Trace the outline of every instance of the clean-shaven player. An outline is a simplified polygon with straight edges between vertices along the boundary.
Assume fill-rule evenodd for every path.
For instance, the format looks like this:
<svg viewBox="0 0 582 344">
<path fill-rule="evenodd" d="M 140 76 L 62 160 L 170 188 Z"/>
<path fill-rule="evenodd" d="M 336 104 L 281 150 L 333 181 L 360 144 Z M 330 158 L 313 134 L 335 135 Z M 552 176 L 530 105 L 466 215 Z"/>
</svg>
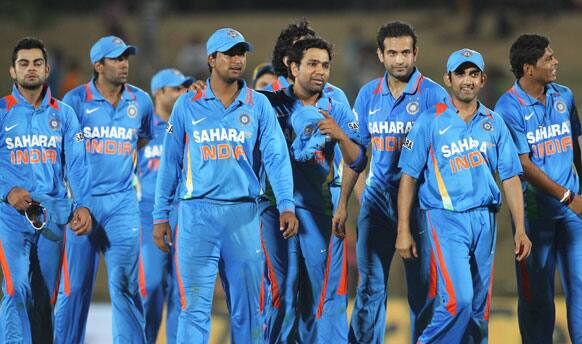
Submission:
<svg viewBox="0 0 582 344">
<path fill-rule="evenodd" d="M 299 235 L 294 238 L 284 238 L 277 231 L 279 213 L 273 204 L 264 210 L 261 215 L 262 229 L 267 266 L 266 276 L 269 291 L 265 307 L 265 341 L 270 342 L 290 342 L 321 343 L 326 341 L 347 342 L 347 265 L 343 234 L 337 233 L 340 237 L 332 234 L 332 205 L 330 201 L 328 184 L 333 180 L 333 165 L 335 149 L 338 145 L 347 164 L 359 172 L 365 168 L 366 160 L 364 147 L 360 147 L 357 123 L 349 107 L 329 97 L 322 91 L 330 75 L 332 52 L 331 44 L 321 38 L 307 37 L 296 42 L 288 53 L 288 61 L 295 84 L 274 93 L 266 93 L 275 110 L 291 151 L 295 194 L 296 213 L 300 221 Z M 353 178 L 359 175 L 354 171 Z"/>
<path fill-rule="evenodd" d="M 155 343 L 158 333 L 162 318 L 164 299 L 167 303 L 166 332 L 166 343 L 176 343 L 177 325 L 180 308 L 179 296 L 175 281 L 173 255 L 162 251 L 156 246 L 153 237 L 153 213 L 157 173 L 159 168 L 160 158 L 163 153 L 163 142 L 168 121 L 174 105 L 179 96 L 186 92 L 193 80 L 175 69 L 163 69 L 153 76 L 151 82 L 151 91 L 154 101 L 154 108 L 153 137 L 146 146 L 139 149 L 137 157 L 137 175 L 139 182 L 139 205 L 141 217 L 141 246 L 139 279 L 140 293 L 143 300 L 146 324 L 146 338 L 148 343 Z M 177 224 L 177 209 L 172 209 L 171 214 L 171 227 L 175 228 Z"/>
<path fill-rule="evenodd" d="M 50 71 L 45 47 L 42 41 L 34 38 L 22 38 L 13 49 L 10 75 L 14 82 L 12 93 L 0 99 L 0 262 L 3 274 L 3 293 L 0 311 L 0 343 L 26 343 L 39 342 L 52 343 L 52 305 L 55 301 L 62 253 L 62 240 L 50 240 L 33 227 L 25 215 L 40 201 L 38 197 L 63 200 L 68 197 L 63 179 L 67 180 L 76 205 L 76 209 L 69 224 L 75 235 L 87 234 L 91 229 L 91 216 L 88 210 L 90 190 L 90 172 L 84 148 L 84 138 L 75 113 L 69 106 L 54 98 L 45 83 Z M 49 217 L 61 217 L 52 209 L 46 209 Z M 67 219 L 70 212 L 64 212 L 61 216 Z M 58 229 L 63 232 L 65 220 Z"/>
<path fill-rule="evenodd" d="M 582 248 L 582 199 L 579 194 L 579 175 L 582 169 L 579 141 L 582 131 L 572 91 L 568 88 L 555 82 L 558 63 L 547 37 L 534 34 L 525 34 L 518 37 L 510 49 L 510 63 L 516 80 L 513 86 L 498 100 L 495 110 L 503 117 L 511 131 L 524 170 L 523 183 L 526 207 L 526 230 L 533 243 L 532 254 L 528 259 L 517 263 L 517 281 L 519 293 L 518 314 L 521 335 L 524 343 L 551 343 L 555 321 L 554 288 L 555 269 L 558 265 L 566 298 L 568 326 L 572 343 L 582 343 L 582 265 L 578 263 Z"/>
<path fill-rule="evenodd" d="M 445 85 L 451 89 L 451 98 L 430 108 L 421 115 L 404 142 L 399 163 L 402 172 L 398 195 L 398 230 L 396 248 L 404 259 L 417 258 L 418 252 L 411 230 L 412 208 L 418 185 L 421 230 L 427 233 L 435 256 L 438 273 L 437 295 L 439 302 L 435 307 L 433 317 L 418 339 L 418 343 L 486 343 L 493 276 L 493 265 L 496 236 L 496 213 L 501 203 L 501 196 L 495 180 L 495 173 L 499 176 L 510 211 L 515 221 L 516 229 L 514 238 L 516 259 L 520 262 L 530 254 L 531 244 L 525 232 L 523 217 L 523 201 L 519 176 L 522 170 L 510 133 L 501 117 L 480 103 L 477 97 L 486 80 L 484 61 L 480 53 L 469 49 L 462 49 L 452 53 L 448 59 L 444 79 Z"/>
<path fill-rule="evenodd" d="M 395 252 L 394 246 L 397 232 L 397 195 L 401 172 L 398 164 L 402 143 L 421 113 L 449 97 L 441 86 L 422 74 L 414 65 L 419 53 L 416 34 L 411 24 L 395 21 L 381 26 L 377 34 L 377 54 L 386 71 L 383 77 L 370 81 L 360 89 L 354 105 L 354 111 L 358 118 L 362 143 L 366 146 L 371 145 L 371 165 L 363 196 L 357 226 L 357 260 L 359 280 L 350 326 L 350 343 L 384 343 L 386 318 L 387 284 L 391 262 Z M 419 258 L 404 261 L 411 323 L 411 342 L 414 344 L 430 320 L 436 288 L 436 271 L 429 269 L 434 262 L 427 236 L 419 234 L 418 226 L 415 221 L 411 227 L 419 253 Z M 416 215 L 417 203 L 412 210 Z"/>
<path fill-rule="evenodd" d="M 237 30 L 222 28 L 214 32 L 207 41 L 207 54 L 211 75 L 205 90 L 183 95 L 177 100 L 170 118 L 157 180 L 154 211 L 154 238 L 161 249 L 169 251 L 167 244 L 173 243 L 176 260 L 176 273 L 182 308 L 179 318 L 177 343 L 207 343 L 210 331 L 211 310 L 216 274 L 220 274 L 231 318 L 231 338 L 234 343 L 263 343 L 263 325 L 260 310 L 260 289 L 264 260 L 260 237 L 260 225 L 257 201 L 263 191 L 258 177 L 262 167 L 266 171 L 276 196 L 280 215 L 277 231 L 281 230 L 284 236 L 294 236 L 298 226 L 293 198 L 293 178 L 286 143 L 272 107 L 264 96 L 248 88 L 242 78 L 246 65 L 246 54 L 252 47 Z M 176 193 L 180 199 L 177 229 L 174 242 L 168 221 Z"/>
<path fill-rule="evenodd" d="M 129 56 L 136 53 L 136 49 L 115 36 L 107 36 L 99 39 L 91 48 L 90 55 L 95 77 L 87 83 L 72 90 L 65 95 L 64 101 L 76 111 L 86 139 L 86 149 L 92 170 L 91 205 L 94 223 L 91 235 L 82 237 L 72 236 L 67 232 L 60 287 L 55 313 L 55 341 L 59 343 L 81 343 L 84 339 L 86 322 L 99 260 L 99 253 L 103 252 L 107 267 L 108 283 L 112 306 L 113 338 L 114 343 L 145 343 L 144 327 L 145 323 L 142 302 L 138 286 L 138 270 L 140 239 L 140 226 L 139 209 L 132 181 L 134 170 L 134 156 L 138 148 L 145 145 L 152 136 L 153 105 L 149 95 L 140 89 L 127 83 L 129 68 Z"/>
</svg>

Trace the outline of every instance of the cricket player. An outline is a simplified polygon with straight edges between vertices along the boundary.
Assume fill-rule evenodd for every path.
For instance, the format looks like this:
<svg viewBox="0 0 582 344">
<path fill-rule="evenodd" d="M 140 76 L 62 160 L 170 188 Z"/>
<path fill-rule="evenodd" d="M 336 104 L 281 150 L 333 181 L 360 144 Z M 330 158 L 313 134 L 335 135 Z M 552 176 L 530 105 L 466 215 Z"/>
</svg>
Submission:
<svg viewBox="0 0 582 344">
<path fill-rule="evenodd" d="M 153 105 L 147 93 L 136 87 L 127 83 L 129 68 L 129 56 L 136 53 L 137 49 L 115 36 L 105 36 L 96 41 L 91 49 L 90 57 L 95 77 L 87 83 L 72 90 L 65 95 L 64 101 L 76 111 L 86 139 L 86 149 L 92 169 L 91 202 L 94 225 L 90 236 L 77 237 L 67 234 L 61 275 L 62 279 L 55 311 L 55 341 L 59 343 L 81 343 L 84 339 L 86 322 L 99 260 L 99 253 L 103 252 L 107 266 L 108 284 L 112 305 L 113 339 L 114 343 L 145 343 L 145 323 L 142 302 L 138 286 L 138 269 L 140 242 L 140 227 L 139 208 L 132 182 L 134 171 L 134 158 L 136 151 L 152 137 Z"/>
<path fill-rule="evenodd" d="M 448 58 L 444 83 L 451 91 L 451 98 L 422 113 L 403 144 L 399 165 L 402 171 L 398 195 L 398 228 L 396 248 L 404 259 L 416 258 L 419 252 L 411 231 L 412 208 L 418 185 L 421 230 L 427 233 L 435 256 L 438 274 L 437 294 L 439 301 L 429 324 L 418 339 L 418 343 L 487 343 L 496 233 L 496 213 L 501 203 L 501 197 L 494 175 L 498 173 L 515 226 L 515 257 L 519 262 L 530 254 L 531 244 L 525 232 L 523 217 L 523 202 L 519 177 L 522 171 L 515 147 L 503 119 L 480 103 L 477 97 L 486 80 L 484 60 L 479 52 L 468 49 L 462 49 L 452 53 Z"/>
<path fill-rule="evenodd" d="M 359 145 L 358 125 L 349 107 L 328 97 L 323 91 L 329 77 L 332 55 L 332 46 L 322 38 L 308 37 L 296 42 L 289 52 L 288 61 L 295 84 L 276 92 L 267 94 L 274 108 L 292 154 L 292 162 L 295 191 L 296 213 L 301 224 L 297 238 L 284 238 L 277 231 L 278 210 L 271 204 L 261 215 L 263 241 L 266 255 L 268 291 L 265 313 L 265 342 L 290 342 L 321 343 L 326 341 L 347 342 L 347 260 L 342 233 L 337 236 L 332 234 L 332 206 L 330 201 L 328 185 L 333 179 L 334 148 L 338 145 L 348 166 L 360 172 L 366 165 L 365 149 Z"/>
<path fill-rule="evenodd" d="M 276 81 L 277 77 L 275 74 L 273 67 L 271 63 L 261 63 L 254 68 L 252 75 L 252 88 L 257 91 L 262 90 Z"/>
<path fill-rule="evenodd" d="M 265 90 L 272 91 L 280 90 L 287 87 L 294 82 L 294 78 L 289 69 L 289 52 L 294 43 L 298 40 L 307 37 L 312 37 L 316 35 L 315 31 L 310 27 L 310 23 L 305 19 L 297 23 L 292 23 L 282 30 L 276 42 L 272 55 L 272 64 L 277 76 L 277 81 L 266 87 Z M 330 192 L 334 213 L 340 208 L 340 199 L 342 182 L 343 166 L 343 159 L 341 151 L 337 145 L 334 154 L 334 178 L 332 183 L 329 183 Z M 330 98 L 351 108 L 350 103 L 343 90 L 327 82 L 323 88 L 323 93 Z M 349 193 L 344 196 L 345 200 L 341 205 L 341 220 L 337 220 L 344 222 L 347 220 L 347 202 L 353 188 L 352 186 Z M 357 186 L 356 191 L 359 200 L 361 193 L 361 187 Z"/>
<path fill-rule="evenodd" d="M 355 101 L 354 110 L 358 118 L 362 142 L 367 146 L 371 144 L 372 160 L 363 196 L 357 226 L 357 242 L 356 246 L 359 281 L 350 326 L 350 343 L 384 343 L 386 318 L 387 284 L 391 262 L 395 252 L 394 246 L 397 232 L 397 195 L 401 172 L 398 164 L 402 143 L 421 113 L 438 103 L 449 97 L 442 87 L 421 73 L 415 65 L 419 52 L 416 33 L 409 23 L 394 21 L 381 26 L 377 34 L 377 54 L 386 71 L 383 77 L 371 81 L 362 87 Z M 434 261 L 427 235 L 421 233 L 415 221 L 411 227 L 419 253 L 418 259 L 404 260 L 411 322 L 411 342 L 414 344 L 430 320 L 436 288 L 436 270 L 431 271 Z M 417 203 L 414 202 L 413 213 L 417 213 Z"/>
<path fill-rule="evenodd" d="M 158 246 L 167 252 L 172 244 L 176 260 L 175 266 L 182 309 L 179 317 L 177 343 L 206 343 L 209 339 L 212 301 L 216 275 L 220 274 L 231 319 L 231 340 L 235 343 L 262 343 L 263 330 L 262 317 L 259 312 L 260 289 L 264 260 L 260 237 L 260 225 L 257 201 L 263 191 L 258 177 L 262 168 L 266 171 L 277 199 L 277 208 L 281 215 L 276 230 L 286 236 L 295 235 L 298 225 L 293 197 L 293 179 L 289 156 L 282 131 L 277 124 L 275 113 L 265 97 L 247 87 L 242 78 L 246 65 L 246 54 L 252 47 L 237 30 L 222 28 L 214 32 L 207 41 L 208 62 L 211 72 L 205 91 L 185 93 L 177 100 L 168 124 L 156 187 L 154 211 L 154 238 Z M 177 229 L 173 240 L 168 218 L 176 193 L 180 199 Z"/>
<path fill-rule="evenodd" d="M 186 92 L 193 80 L 175 69 L 163 69 L 155 74 L 151 81 L 151 91 L 154 101 L 154 110 L 153 137 L 146 146 L 139 149 L 137 157 L 137 174 L 139 182 L 139 205 L 141 217 L 141 243 L 139 279 L 140 293 L 143 300 L 146 323 L 146 338 L 148 343 L 155 343 L 161 323 L 164 301 L 167 300 L 166 335 L 166 343 L 176 343 L 177 325 L 180 308 L 178 289 L 176 287 L 172 255 L 161 251 L 155 244 L 153 237 L 153 212 L 156 181 L 161 156 L 163 152 L 163 142 L 168 121 L 174 105 L 179 96 Z M 172 216 L 171 227 L 175 228 L 177 224 L 177 208 L 171 210 Z"/>
<path fill-rule="evenodd" d="M 526 230 L 533 243 L 532 253 L 528 260 L 517 262 L 517 282 L 519 295 L 518 316 L 521 335 L 523 343 L 551 343 L 555 322 L 554 289 L 555 267 L 559 269 L 566 298 L 568 325 L 571 341 L 575 343 L 582 343 L 582 293 L 579 289 L 582 284 L 582 267 L 577 263 L 582 247 L 582 239 L 579 234 L 582 229 L 582 199 L 579 194 L 579 175 L 582 168 L 579 141 L 582 134 L 579 117 L 572 92 L 568 87 L 555 83 L 558 61 L 547 37 L 534 34 L 525 34 L 518 37 L 511 47 L 509 55 L 512 71 L 516 79 L 514 85 L 498 100 L 495 109 L 503 118 L 511 131 L 524 171 L 523 180 L 526 220 Z"/>
<path fill-rule="evenodd" d="M 90 201 L 90 169 L 84 149 L 84 138 L 77 118 L 71 107 L 53 97 L 46 83 L 50 70 L 45 47 L 42 41 L 28 37 L 19 40 L 13 50 L 10 71 L 14 84 L 11 94 L 0 99 L 0 261 L 4 279 L 2 300 L 0 310 L 0 343 L 26 343 L 39 342 L 52 343 L 52 306 L 56 300 L 62 251 L 62 240 L 50 239 L 44 235 L 51 218 L 55 219 L 55 229 L 61 236 L 67 221 L 74 236 L 85 234 L 91 230 L 92 219 L 88 209 Z M 71 208 L 49 207 L 49 203 L 67 203 L 66 178 L 74 200 L 74 211 L 71 218 Z M 33 217 L 34 208 L 41 212 L 40 218 Z"/>
</svg>

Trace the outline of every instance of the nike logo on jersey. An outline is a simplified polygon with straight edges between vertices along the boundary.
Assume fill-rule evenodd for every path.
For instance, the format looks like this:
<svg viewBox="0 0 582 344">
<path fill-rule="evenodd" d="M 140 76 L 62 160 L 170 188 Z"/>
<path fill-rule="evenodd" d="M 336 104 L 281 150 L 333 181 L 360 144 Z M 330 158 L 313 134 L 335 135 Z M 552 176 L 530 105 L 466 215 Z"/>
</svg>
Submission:
<svg viewBox="0 0 582 344">
<path fill-rule="evenodd" d="M 86 114 L 90 114 L 98 110 L 100 108 L 98 107 L 90 109 L 86 109 Z"/>
<path fill-rule="evenodd" d="M 205 117 L 203 118 L 202 118 L 198 120 L 192 120 L 192 125 L 196 125 L 205 120 L 207 118 Z"/>
<path fill-rule="evenodd" d="M 440 130 L 439 129 L 439 134 L 442 135 L 446 133 L 451 127 L 453 125 L 450 125 L 444 129 Z"/>
<path fill-rule="evenodd" d="M 530 120 L 531 118 L 534 114 L 534 112 L 532 112 L 528 115 L 527 115 L 524 117 L 526 121 Z"/>
<path fill-rule="evenodd" d="M 15 128 L 15 127 L 19 125 L 17 124 L 11 126 L 10 127 L 6 126 L 5 127 L 5 131 L 8 132 Z"/>
<path fill-rule="evenodd" d="M 373 115 L 382 109 L 380 108 L 376 109 L 372 111 L 372 110 L 369 111 L 369 115 Z"/>
</svg>

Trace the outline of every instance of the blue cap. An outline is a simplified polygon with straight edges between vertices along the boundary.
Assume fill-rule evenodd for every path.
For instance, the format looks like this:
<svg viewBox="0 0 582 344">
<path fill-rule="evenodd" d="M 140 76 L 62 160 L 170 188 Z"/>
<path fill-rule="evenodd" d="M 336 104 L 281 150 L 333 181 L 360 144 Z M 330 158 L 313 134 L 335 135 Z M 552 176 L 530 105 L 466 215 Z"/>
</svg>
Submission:
<svg viewBox="0 0 582 344">
<path fill-rule="evenodd" d="M 474 50 L 465 48 L 460 50 L 453 52 L 449 57 L 447 61 L 447 72 L 454 72 L 462 63 L 469 62 L 473 64 L 482 71 L 484 71 L 485 67 L 484 59 L 480 53 Z"/>
<path fill-rule="evenodd" d="M 184 76 L 179 70 L 171 68 L 161 70 L 154 75 L 151 81 L 151 92 L 154 96 L 157 90 L 166 87 L 175 87 L 182 86 L 189 87 L 194 80 L 190 77 Z"/>
<path fill-rule="evenodd" d="M 133 46 L 125 44 L 125 43 L 121 38 L 114 36 L 106 36 L 99 39 L 92 47 L 90 51 L 90 55 L 91 63 L 94 64 L 104 58 L 116 58 L 122 55 L 127 52 L 131 55 L 135 55 L 137 52 L 137 48 Z"/>
<path fill-rule="evenodd" d="M 250 43 L 246 42 L 244 36 L 239 32 L 231 28 L 223 28 L 216 31 L 211 35 L 206 44 L 207 48 L 207 56 L 208 56 L 216 52 L 224 52 L 229 50 L 233 47 L 238 44 L 242 44 L 246 47 L 247 51 L 252 51 L 252 46 Z"/>
<path fill-rule="evenodd" d="M 327 137 L 321 134 L 317 125 L 319 122 L 325 118 L 318 110 L 315 106 L 308 105 L 300 108 L 291 114 L 291 120 L 292 127 L 296 136 L 291 146 L 291 152 L 294 159 L 298 161 L 306 161 L 312 159 L 317 151 L 319 151 L 324 147 Z"/>
</svg>

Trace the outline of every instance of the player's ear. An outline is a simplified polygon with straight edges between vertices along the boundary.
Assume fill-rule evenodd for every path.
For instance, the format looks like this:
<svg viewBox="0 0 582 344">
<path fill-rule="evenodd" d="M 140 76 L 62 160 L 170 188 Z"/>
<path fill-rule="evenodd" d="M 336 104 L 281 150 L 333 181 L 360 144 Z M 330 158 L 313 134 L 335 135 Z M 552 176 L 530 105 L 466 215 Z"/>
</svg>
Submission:
<svg viewBox="0 0 582 344">
<path fill-rule="evenodd" d="M 451 87 L 452 85 L 451 78 L 451 74 L 449 73 L 445 73 L 443 77 L 443 81 L 444 83 L 447 87 Z"/>
<path fill-rule="evenodd" d="M 16 80 L 16 75 L 15 68 L 14 66 L 10 66 L 9 71 L 10 75 L 12 80 Z"/>
<path fill-rule="evenodd" d="M 485 72 L 481 72 L 481 81 L 482 87 L 486 84 L 487 78 L 487 74 Z"/>
<path fill-rule="evenodd" d="M 384 58 L 382 50 L 379 48 L 377 48 L 377 54 L 378 58 L 381 63 L 384 63 Z"/>
<path fill-rule="evenodd" d="M 299 72 L 299 65 L 297 63 L 293 62 L 291 62 L 289 66 L 289 69 L 293 77 L 296 78 Z"/>
<path fill-rule="evenodd" d="M 207 61 L 209 66 L 213 68 L 214 68 L 215 60 L 215 55 L 214 57 L 212 53 L 211 55 L 208 56 Z"/>
<path fill-rule="evenodd" d="M 413 60 L 415 63 L 418 56 L 419 52 L 419 47 L 417 46 L 418 47 L 414 47 L 413 52 Z"/>
</svg>

